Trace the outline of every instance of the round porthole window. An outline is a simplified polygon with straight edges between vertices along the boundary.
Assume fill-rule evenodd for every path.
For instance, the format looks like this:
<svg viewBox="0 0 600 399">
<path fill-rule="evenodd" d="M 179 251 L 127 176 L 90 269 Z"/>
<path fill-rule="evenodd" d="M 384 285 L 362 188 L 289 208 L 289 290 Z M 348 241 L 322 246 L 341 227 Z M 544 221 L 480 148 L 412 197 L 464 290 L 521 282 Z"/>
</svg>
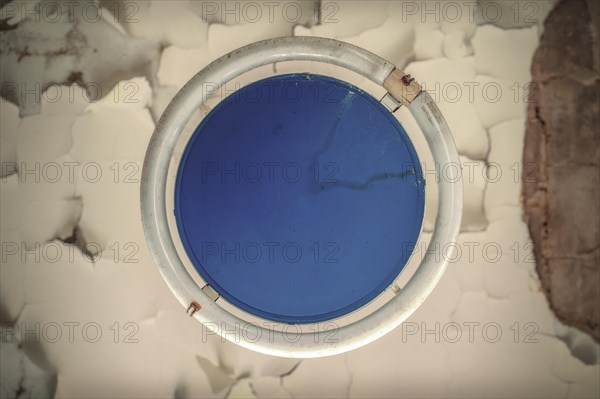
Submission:
<svg viewBox="0 0 600 399">
<path fill-rule="evenodd" d="M 213 62 L 190 80 L 167 107 L 156 128 L 145 159 L 141 195 L 143 224 L 150 251 L 168 285 L 191 316 L 201 321 L 212 332 L 251 349 L 278 356 L 301 357 L 325 356 L 357 348 L 387 333 L 407 318 L 429 296 L 445 269 L 448 257 L 425 255 L 404 287 L 394 284 L 412 254 L 422 228 L 425 210 L 425 181 L 418 156 L 411 139 L 393 113 L 401 105 L 407 106 L 424 134 L 439 173 L 448 164 L 460 165 L 449 129 L 433 101 L 414 80 L 384 60 L 360 48 L 329 39 L 306 37 L 267 40 L 241 48 Z M 231 92 L 198 118 L 193 117 L 205 105 L 215 90 L 241 74 L 272 63 L 298 60 L 333 64 L 361 74 L 387 91 L 382 101 L 356 86 L 332 76 L 298 71 L 255 80 Z M 457 176 L 445 176 L 438 183 L 439 206 L 430 245 L 444 245 L 456 240 L 461 220 L 462 194 L 459 169 L 445 168 Z M 393 295 L 386 300 L 379 299 L 391 286 Z"/>
</svg>

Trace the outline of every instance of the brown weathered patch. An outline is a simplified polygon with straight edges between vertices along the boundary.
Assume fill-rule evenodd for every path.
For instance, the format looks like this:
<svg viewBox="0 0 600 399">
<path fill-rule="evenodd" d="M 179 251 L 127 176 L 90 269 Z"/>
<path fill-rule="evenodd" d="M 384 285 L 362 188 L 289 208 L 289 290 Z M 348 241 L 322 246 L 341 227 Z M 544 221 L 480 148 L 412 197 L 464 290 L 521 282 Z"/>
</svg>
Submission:
<svg viewBox="0 0 600 399">
<path fill-rule="evenodd" d="M 525 141 L 523 188 L 525 215 L 535 247 L 537 266 L 543 288 L 557 317 L 566 323 L 589 333 L 600 342 L 600 147 L 599 143 L 600 73 L 598 30 L 598 3 L 590 1 L 563 1 L 555 7 L 545 22 L 545 30 L 532 63 L 532 75 L 535 91 L 532 95 L 528 111 L 528 122 Z"/>
</svg>

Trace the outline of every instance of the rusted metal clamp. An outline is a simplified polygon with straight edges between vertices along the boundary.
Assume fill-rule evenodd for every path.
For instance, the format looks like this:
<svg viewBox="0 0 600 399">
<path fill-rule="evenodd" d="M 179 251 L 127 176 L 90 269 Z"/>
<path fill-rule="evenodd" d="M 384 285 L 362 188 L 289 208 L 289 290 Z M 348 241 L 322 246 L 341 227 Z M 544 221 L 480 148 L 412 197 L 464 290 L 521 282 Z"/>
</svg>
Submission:
<svg viewBox="0 0 600 399">
<path fill-rule="evenodd" d="M 422 92 L 422 86 L 418 84 L 412 76 L 396 68 L 388 76 L 383 83 L 383 87 L 387 90 L 389 95 L 398 103 L 398 106 L 403 105 L 407 106 Z"/>
</svg>

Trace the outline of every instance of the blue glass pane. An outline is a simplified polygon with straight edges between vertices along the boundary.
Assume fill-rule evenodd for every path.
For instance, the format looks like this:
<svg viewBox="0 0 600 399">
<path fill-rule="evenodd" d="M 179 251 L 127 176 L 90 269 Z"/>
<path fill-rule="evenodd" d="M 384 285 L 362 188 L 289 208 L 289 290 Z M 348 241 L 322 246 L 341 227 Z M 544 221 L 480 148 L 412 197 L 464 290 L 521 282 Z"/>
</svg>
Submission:
<svg viewBox="0 0 600 399">
<path fill-rule="evenodd" d="M 424 182 L 416 153 L 405 131 L 390 112 L 368 94 L 349 84 L 329 77 L 309 74 L 293 74 L 263 79 L 235 92 L 222 101 L 198 126 L 186 148 L 178 172 L 175 195 L 175 213 L 178 229 L 187 252 L 198 272 L 221 296 L 243 310 L 267 319 L 292 323 L 304 323 L 328 320 L 352 312 L 372 300 L 390 285 L 402 270 L 418 238 L 424 213 Z"/>
</svg>

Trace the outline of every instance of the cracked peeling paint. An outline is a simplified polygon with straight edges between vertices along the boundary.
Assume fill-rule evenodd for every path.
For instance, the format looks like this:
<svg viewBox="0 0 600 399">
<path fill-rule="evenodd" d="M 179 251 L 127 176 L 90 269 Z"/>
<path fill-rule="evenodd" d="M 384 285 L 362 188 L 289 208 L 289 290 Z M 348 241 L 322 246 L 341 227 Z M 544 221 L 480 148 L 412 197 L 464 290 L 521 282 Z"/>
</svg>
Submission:
<svg viewBox="0 0 600 399">
<path fill-rule="evenodd" d="M 45 275 L 35 271 L 42 266 L 30 261 L 1 264 L 2 286 L 2 317 L 12 321 L 64 322 L 85 316 L 105 323 L 131 321 L 139 324 L 141 342 L 136 346 L 99 345 L 88 347 L 39 343 L 32 351 L 45 356 L 58 373 L 57 397 L 83 397 L 91 387 L 82 383 L 89 374 L 96 377 L 95 391 L 109 397 L 127 395 L 191 397 L 208 396 L 301 397 L 446 396 L 550 396 L 579 397 L 597 397 L 600 389 L 592 377 L 599 372 L 597 347 L 580 333 L 556 323 L 540 291 L 535 271 L 528 263 L 505 260 L 493 265 L 478 252 L 472 262 L 465 259 L 450 265 L 440 286 L 408 322 L 432 324 L 492 320 L 500 322 L 538 322 L 540 343 L 523 347 L 506 343 L 495 346 L 481 342 L 437 343 L 429 339 L 404 342 L 403 326 L 373 344 L 344 355 L 289 364 L 282 360 L 252 353 L 213 337 L 202 337 L 201 325 L 185 316 L 156 271 L 145 246 L 136 211 L 138 186 L 87 186 L 77 183 L 72 196 L 62 196 L 60 200 L 81 198 L 81 210 L 63 234 L 46 234 L 41 242 L 50 243 L 57 237 L 85 257 L 85 242 L 98 241 L 107 249 L 111 237 L 141 243 L 137 264 L 125 264 L 103 256 L 91 265 L 81 259 L 70 269 L 44 263 Z M 98 60 L 90 76 L 90 62 L 67 60 L 71 50 L 44 75 L 68 79 L 67 66 L 83 72 L 79 83 L 118 77 L 120 89 L 131 80 L 148 87 L 139 105 L 107 103 L 114 90 L 87 108 L 71 112 L 67 130 L 72 141 L 65 152 L 78 162 L 115 161 L 142 162 L 146 141 L 163 109 L 187 78 L 228 49 L 251 41 L 288 33 L 334 37 L 365 47 L 430 82 L 466 82 L 499 84 L 509 94 L 511 84 L 527 82 L 530 54 L 538 43 L 539 23 L 517 28 L 503 20 L 495 26 L 463 21 L 421 25 L 416 17 L 400 25 L 396 20 L 402 16 L 401 1 L 380 7 L 340 3 L 339 23 L 313 26 L 309 20 L 293 25 L 232 26 L 216 17 L 207 24 L 198 16 L 200 3 L 183 2 L 173 7 L 155 1 L 141 4 L 140 24 L 104 24 L 125 41 L 150 36 L 147 56 L 136 46 L 137 60 L 153 59 L 148 69 L 137 66 L 135 61 L 105 75 L 99 70 L 114 60 Z M 524 105 L 509 101 L 491 105 L 479 93 L 473 103 L 455 105 L 439 98 L 457 140 L 462 162 L 476 162 L 479 169 L 498 161 L 509 165 L 523 150 L 512 148 L 519 138 L 518 126 L 525 116 Z M 478 242 L 529 243 L 529 237 L 520 219 L 521 207 L 515 200 L 516 183 L 493 186 L 480 180 L 467 188 L 467 218 L 458 243 Z M 49 50 L 22 42 L 21 53 L 8 56 L 24 73 L 32 73 L 40 80 L 42 63 Z M 17 149 L 11 150 L 10 135 L 21 129 L 28 111 L 6 123 L 4 102 L 2 106 L 2 161 L 16 159 Z M 19 225 L 5 218 L 3 209 L 2 234 L 20 241 Z M 72 33 L 71 43 L 78 44 L 87 36 L 103 36 L 99 25 L 79 34 Z M 25 286 L 49 285 L 44 290 L 29 293 L 21 300 L 17 291 L 20 277 Z M 323 1 L 317 17 L 324 23 L 330 11 Z M 73 281 L 82 292 L 47 281 Z M 141 134 L 131 141 L 123 141 L 122 129 Z M 14 184 L 17 173 L 1 184 L 4 201 L 9 184 Z M 268 65 L 270 73 L 284 72 L 286 65 Z M 410 133 L 415 128 L 399 113 Z M 42 104 L 41 122 L 49 121 Z M 12 33 L 28 27 L 21 21 Z M 513 56 L 516 41 L 520 49 L 518 58 Z M 110 201 L 112 196 L 124 199 L 122 204 Z M 117 117 L 122 125 L 105 121 Z M 103 0 L 102 4 L 109 10 L 112 2 Z M 135 76 L 145 76 L 147 80 L 132 80 Z M 62 32 L 55 43 L 63 43 Z M 119 376 L 129 372 L 131 380 Z M 93 357 L 99 366 L 88 364 Z"/>
</svg>

